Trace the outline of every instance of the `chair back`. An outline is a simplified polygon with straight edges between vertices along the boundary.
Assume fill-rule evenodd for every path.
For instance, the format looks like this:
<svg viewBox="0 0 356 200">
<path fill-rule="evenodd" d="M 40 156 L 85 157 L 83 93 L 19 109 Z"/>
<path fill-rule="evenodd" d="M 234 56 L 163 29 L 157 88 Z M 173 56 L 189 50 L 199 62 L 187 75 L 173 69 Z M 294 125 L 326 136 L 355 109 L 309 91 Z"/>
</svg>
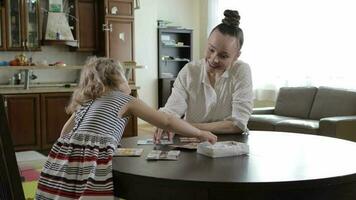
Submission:
<svg viewBox="0 0 356 200">
<path fill-rule="evenodd" d="M 22 187 L 20 175 L 18 167 L 16 160 L 15 153 L 10 133 L 8 126 L 8 124 L 4 102 L 4 97 L 0 94 L 0 200 L 24 200 L 24 193 Z"/>
</svg>

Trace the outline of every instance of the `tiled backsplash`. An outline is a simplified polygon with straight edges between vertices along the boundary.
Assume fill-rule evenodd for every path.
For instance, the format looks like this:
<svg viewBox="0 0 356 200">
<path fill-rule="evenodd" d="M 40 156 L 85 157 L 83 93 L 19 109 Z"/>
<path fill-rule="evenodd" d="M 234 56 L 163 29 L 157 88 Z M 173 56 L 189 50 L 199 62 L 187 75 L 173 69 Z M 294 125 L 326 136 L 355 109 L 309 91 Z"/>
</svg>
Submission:
<svg viewBox="0 0 356 200">
<path fill-rule="evenodd" d="M 22 52 L 28 57 L 32 56 L 33 62 L 43 61 L 45 60 L 49 63 L 53 63 L 58 61 L 62 61 L 68 65 L 83 65 L 88 57 L 93 55 L 89 52 L 81 52 L 69 51 L 68 46 L 42 46 L 42 51 Z M 38 78 L 30 82 L 35 83 L 68 82 L 74 82 L 78 77 L 78 70 L 33 70 L 34 73 Z M 8 84 L 9 80 L 14 74 L 18 72 L 14 66 L 14 70 L 10 70 L 6 71 L 5 70 L 1 71 L 0 76 L 0 84 Z M 17 54 L 23 53 L 18 51 L 2 51 L 0 54 L 0 60 L 4 60 L 9 61 L 14 59 Z"/>
</svg>

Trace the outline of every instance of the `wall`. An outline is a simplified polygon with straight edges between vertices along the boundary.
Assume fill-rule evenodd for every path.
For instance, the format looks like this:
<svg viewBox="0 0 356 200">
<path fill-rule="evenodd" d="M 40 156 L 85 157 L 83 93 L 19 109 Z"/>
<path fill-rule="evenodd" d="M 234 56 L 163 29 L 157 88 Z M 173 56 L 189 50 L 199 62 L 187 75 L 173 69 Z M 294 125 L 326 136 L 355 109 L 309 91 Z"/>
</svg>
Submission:
<svg viewBox="0 0 356 200">
<path fill-rule="evenodd" d="M 135 59 L 139 64 L 146 65 L 147 69 L 138 69 L 136 75 L 137 84 L 140 88 L 138 92 L 140 98 L 149 105 L 154 108 L 157 108 L 158 100 L 158 84 L 157 79 L 158 75 L 157 62 L 157 20 L 160 19 L 167 20 L 173 22 L 171 25 L 178 25 L 186 28 L 193 29 L 193 58 L 196 59 L 200 58 L 200 12 L 201 0 L 154 0 L 156 1 L 148 0 L 140 0 L 141 4 L 141 8 L 135 11 Z M 139 123 L 144 123 L 143 121 L 139 121 Z"/>
</svg>

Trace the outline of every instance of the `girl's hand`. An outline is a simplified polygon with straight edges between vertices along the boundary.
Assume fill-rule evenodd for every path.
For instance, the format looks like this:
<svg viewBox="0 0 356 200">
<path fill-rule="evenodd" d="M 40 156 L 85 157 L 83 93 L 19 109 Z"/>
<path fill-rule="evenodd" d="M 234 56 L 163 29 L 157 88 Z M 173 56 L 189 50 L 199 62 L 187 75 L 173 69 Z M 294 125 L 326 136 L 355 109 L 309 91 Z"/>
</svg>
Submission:
<svg viewBox="0 0 356 200">
<path fill-rule="evenodd" d="M 199 134 L 198 139 L 201 141 L 207 141 L 211 143 L 211 144 L 215 144 L 217 140 L 217 136 L 212 133 L 208 131 L 205 131 L 201 130 Z"/>
<path fill-rule="evenodd" d="M 171 141 L 173 141 L 173 138 L 175 134 L 172 132 L 166 131 L 162 129 L 158 128 L 156 128 L 155 132 L 153 137 L 154 141 L 155 144 L 159 144 L 160 142 L 160 141 L 164 135 L 167 135 L 168 136 L 168 140 Z"/>
</svg>

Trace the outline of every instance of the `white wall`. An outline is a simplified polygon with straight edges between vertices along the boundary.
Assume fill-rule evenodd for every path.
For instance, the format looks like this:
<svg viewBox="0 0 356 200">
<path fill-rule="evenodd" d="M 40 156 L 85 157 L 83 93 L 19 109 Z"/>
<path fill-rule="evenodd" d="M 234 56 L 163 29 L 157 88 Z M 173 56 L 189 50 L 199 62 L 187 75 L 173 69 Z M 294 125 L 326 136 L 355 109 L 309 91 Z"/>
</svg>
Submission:
<svg viewBox="0 0 356 200">
<path fill-rule="evenodd" d="M 157 108 L 158 100 L 158 84 L 157 79 L 158 75 L 157 60 L 157 19 L 167 20 L 173 22 L 171 25 L 177 25 L 186 28 L 193 29 L 193 59 L 200 59 L 200 12 L 201 2 L 206 0 L 140 0 L 141 4 L 141 8 L 135 11 L 135 59 L 138 64 L 146 65 L 147 69 L 140 69 L 136 70 L 136 83 L 140 88 L 138 92 L 140 98 L 149 105 L 154 108 Z M 143 121 L 139 121 L 139 123 L 144 123 Z"/>
</svg>

